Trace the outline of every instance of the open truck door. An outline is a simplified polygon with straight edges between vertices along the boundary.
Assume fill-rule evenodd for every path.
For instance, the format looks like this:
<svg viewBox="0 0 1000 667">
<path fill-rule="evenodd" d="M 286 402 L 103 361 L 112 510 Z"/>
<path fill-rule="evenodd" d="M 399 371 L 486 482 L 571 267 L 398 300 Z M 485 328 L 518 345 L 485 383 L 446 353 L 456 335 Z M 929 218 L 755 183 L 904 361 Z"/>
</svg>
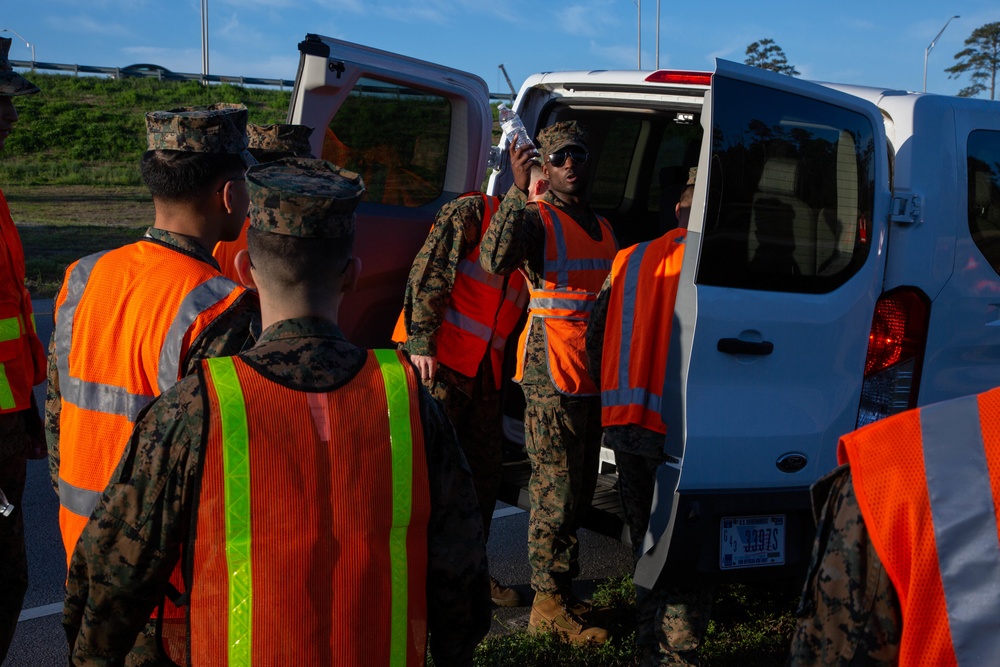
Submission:
<svg viewBox="0 0 1000 667">
<path fill-rule="evenodd" d="M 367 190 L 357 210 L 355 254 L 363 260 L 363 271 L 356 291 L 345 297 L 339 324 L 350 341 L 365 347 L 386 347 L 400 311 L 409 268 L 442 204 L 465 192 L 479 190 L 484 179 L 492 126 L 487 84 L 476 75 L 331 38 L 310 34 L 299 44 L 300 60 L 287 122 L 311 126 L 313 154 L 361 174 Z"/>
<path fill-rule="evenodd" d="M 686 571 L 720 580 L 799 573 L 807 566 L 813 534 L 808 488 L 817 478 L 835 467 L 838 437 L 856 428 L 873 310 L 882 291 L 890 200 L 890 170 L 882 116 L 874 104 L 823 86 L 720 60 L 701 114 L 704 137 L 677 301 L 664 397 L 667 453 L 674 460 L 660 467 L 645 553 L 636 570 L 636 585 L 651 590 L 669 558 L 671 572 Z"/>
</svg>

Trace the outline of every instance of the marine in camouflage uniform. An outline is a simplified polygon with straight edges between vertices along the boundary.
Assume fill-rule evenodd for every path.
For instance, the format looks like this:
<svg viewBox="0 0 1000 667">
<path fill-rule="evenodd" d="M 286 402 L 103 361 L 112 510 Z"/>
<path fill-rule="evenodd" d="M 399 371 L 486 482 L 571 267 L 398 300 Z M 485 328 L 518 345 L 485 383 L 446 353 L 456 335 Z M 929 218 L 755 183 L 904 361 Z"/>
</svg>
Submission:
<svg viewBox="0 0 1000 667">
<path fill-rule="evenodd" d="M 542 597 L 554 596 L 581 613 L 588 607 L 577 604 L 572 592 L 572 580 L 579 574 L 577 530 L 595 492 L 601 440 L 600 396 L 567 396 L 558 391 L 549 375 L 544 321 L 534 317 L 526 338 L 521 386 L 525 396 L 525 447 L 532 466 L 528 492 L 531 504 L 528 531 L 528 555 L 532 569 L 531 586 L 536 592 L 536 606 Z M 494 216 L 481 244 L 480 263 L 487 271 L 503 275 L 522 268 L 533 287 L 543 284 L 546 231 L 537 204 L 529 203 L 526 191 L 531 154 L 511 148 L 511 162 L 516 179 Z M 602 230 L 596 214 L 584 200 L 570 203 L 556 195 L 561 186 L 556 178 L 550 178 L 550 189 L 540 198 L 572 218 L 592 239 L 601 240 Z M 574 121 L 547 127 L 538 135 L 542 155 L 570 145 L 586 146 L 586 132 Z M 581 165 L 574 165 L 578 180 L 583 181 L 588 171 Z"/>
<path fill-rule="evenodd" d="M 227 154 L 240 156 L 246 166 L 256 162 L 246 150 L 247 142 L 245 132 L 246 110 L 242 105 L 219 104 L 206 107 L 186 107 L 169 111 L 155 111 L 146 115 L 148 148 L 147 157 L 155 158 L 166 153 Z M 235 354 L 252 345 L 260 329 L 259 306 L 255 294 L 247 290 L 232 306 L 220 314 L 189 342 L 186 358 L 180 360 L 181 376 L 193 373 L 201 359 Z M 60 445 L 60 418 L 62 403 L 56 335 L 55 329 L 49 344 L 48 377 L 45 411 L 45 426 L 49 455 L 49 469 L 53 487 L 59 495 Z M 153 243 L 205 263 L 217 271 L 220 267 L 210 252 L 216 241 L 205 244 L 201 238 L 182 233 L 163 223 L 156 193 L 153 204 L 158 207 L 156 220 L 138 243 Z M 153 641 L 154 625 L 152 621 L 143 630 L 126 662 L 129 667 L 155 667 L 165 663 Z M 217 215 L 209 221 L 208 238 L 217 236 L 222 223 Z M 145 276 L 144 279 L 162 280 L 163 276 Z M 95 326 L 118 326 L 114 323 L 102 322 Z M 151 303 L 148 312 L 157 313 L 156 305 Z M 231 179 L 226 183 L 235 187 L 239 179 Z M 232 205 L 237 205 L 238 194 L 233 194 Z M 78 320 L 75 327 L 88 326 Z"/>
<path fill-rule="evenodd" d="M 714 594 L 714 587 L 700 584 L 690 585 L 671 581 L 667 572 L 661 579 L 662 584 L 637 602 L 637 643 L 641 651 L 643 666 L 661 665 L 682 666 L 699 664 L 698 649 L 707 630 Z M 634 558 L 637 562 L 642 554 L 642 540 L 648 528 L 657 468 L 669 458 L 664 453 L 664 435 L 633 424 L 608 426 L 604 427 L 604 445 L 613 450 L 618 474 L 617 484 L 624 514 L 630 533 Z M 587 331 L 586 346 L 591 375 L 599 387 L 608 310 L 612 284 L 610 274 L 595 301 Z M 696 172 L 692 167 L 687 184 L 676 211 L 680 225 L 686 228 L 691 202 L 691 196 Z"/>
<path fill-rule="evenodd" d="M 0 412 L 0 488 L 14 508 L 9 517 L 0 516 L 0 665 L 4 661 L 15 631 L 28 583 L 28 574 L 24 536 L 24 520 L 21 506 L 26 474 L 26 462 L 35 444 L 34 440 L 41 431 L 40 419 L 32 397 L 30 409 L 19 409 L 15 401 L 7 412 Z M 31 312 L 30 298 L 24 288 L 24 265 L 15 259 L 23 256 L 19 236 L 7 209 L 6 201 L 0 192 L 0 280 L 9 281 L 0 293 L 17 295 L 0 318 L 20 322 L 23 311 Z M 8 58 L 11 38 L 0 38 L 0 130 L 9 131 L 18 118 L 12 97 L 39 93 L 39 88 L 14 71 Z M 16 325 L 12 331 L 8 327 L 1 337 L 9 346 L 20 345 L 24 338 Z M 30 345 L 42 346 L 33 331 L 28 331 Z M 18 356 L 2 356 L 8 364 L 22 361 Z M 1 149 L 6 139 L 0 138 Z M 5 371 L 0 363 L 0 374 Z"/>
<path fill-rule="evenodd" d="M 188 533 L 199 494 L 209 419 L 206 380 L 201 373 L 188 377 L 147 406 L 136 427 L 118 474 L 82 535 L 71 564 L 63 622 L 72 647 L 72 664 L 88 664 L 123 655 L 142 620 L 162 598 L 164 587 L 182 552 L 189 553 Z M 489 628 L 488 576 L 482 527 L 471 476 L 449 422 L 439 405 L 420 389 L 420 420 L 424 433 L 431 505 L 427 534 L 427 614 L 431 654 L 438 665 L 471 665 L 473 649 Z M 257 345 L 239 358 L 272 382 L 303 392 L 335 392 L 359 373 L 368 353 L 347 341 L 335 323 L 341 284 L 320 286 L 329 303 L 288 319 L 272 318 L 276 302 L 290 301 L 258 273 L 266 327 Z M 353 230 L 353 208 L 363 189 L 358 176 L 318 160 L 285 160 L 252 169 L 249 175 L 254 205 L 250 212 L 255 228 L 293 236 L 341 236 L 344 228 Z M 312 210 L 305 198 L 268 199 L 268 194 L 280 189 L 325 202 L 345 199 L 351 207 L 335 216 Z M 324 190 L 314 197 L 317 178 L 333 179 L 338 174 L 343 193 Z M 341 275 L 346 283 L 356 280 L 358 260 L 351 258 Z M 334 447 L 363 446 L 361 442 L 333 442 Z M 388 638 L 371 636 L 363 641 L 382 642 Z M 332 472 L 316 470 L 318 477 Z"/>
<path fill-rule="evenodd" d="M 789 664 L 795 666 L 828 666 L 845 667 L 856 665 L 879 667 L 897 665 L 902 634 L 902 618 L 899 598 L 870 539 L 853 487 L 849 466 L 844 465 L 817 481 L 811 489 L 817 533 L 809 571 L 797 615 L 799 619 L 791 647 Z"/>
<path fill-rule="evenodd" d="M 499 429 L 501 410 L 500 393 L 495 384 L 490 352 L 493 340 L 488 343 L 474 378 L 465 375 L 438 360 L 438 332 L 444 319 L 459 272 L 459 263 L 480 245 L 485 204 L 482 196 L 477 193 L 460 197 L 444 205 L 436 215 L 434 224 L 411 267 L 406 288 L 402 314 L 405 340 L 400 347 L 413 357 L 426 357 L 423 363 L 437 364 L 426 371 L 433 377 L 422 379 L 432 395 L 441 401 L 452 422 L 472 472 L 487 541 L 502 477 L 502 442 Z M 521 602 L 518 593 L 491 578 L 491 596 L 496 605 L 517 607 Z M 506 292 L 506 283 L 500 292 Z"/>
</svg>

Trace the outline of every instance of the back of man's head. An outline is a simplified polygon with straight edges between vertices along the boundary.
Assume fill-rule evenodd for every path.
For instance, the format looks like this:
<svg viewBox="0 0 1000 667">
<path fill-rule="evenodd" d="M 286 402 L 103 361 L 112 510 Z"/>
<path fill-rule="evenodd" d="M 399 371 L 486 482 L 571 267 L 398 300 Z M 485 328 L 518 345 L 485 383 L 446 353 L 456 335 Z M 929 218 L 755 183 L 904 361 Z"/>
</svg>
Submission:
<svg viewBox="0 0 1000 667">
<path fill-rule="evenodd" d="M 359 175 L 322 160 L 299 158 L 286 158 L 251 168 L 247 174 L 251 202 L 250 211 L 251 225 L 247 232 L 248 250 L 258 287 L 281 291 L 292 289 L 328 289 L 337 284 L 351 260 L 354 237 L 355 208 L 364 192 L 364 185 Z"/>
<path fill-rule="evenodd" d="M 141 167 L 142 176 L 154 199 L 171 202 L 193 201 L 212 193 L 228 180 L 242 178 L 244 170 L 257 162 L 247 150 L 248 142 L 246 134 L 246 109 L 243 105 L 216 104 L 205 107 L 188 107 L 146 113 L 147 139 L 147 151 L 143 156 Z"/>
</svg>

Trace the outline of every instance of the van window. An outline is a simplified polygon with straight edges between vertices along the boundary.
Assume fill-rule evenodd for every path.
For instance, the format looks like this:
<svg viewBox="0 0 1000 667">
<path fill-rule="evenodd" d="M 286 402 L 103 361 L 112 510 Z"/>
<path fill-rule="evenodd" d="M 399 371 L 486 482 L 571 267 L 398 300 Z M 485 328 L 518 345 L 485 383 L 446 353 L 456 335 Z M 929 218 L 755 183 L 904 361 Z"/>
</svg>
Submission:
<svg viewBox="0 0 1000 667">
<path fill-rule="evenodd" d="M 968 213 L 969 225 L 972 238 L 995 271 L 1000 273 L 1000 132 L 994 131 L 978 130 L 970 133 L 968 144 Z"/>
<path fill-rule="evenodd" d="M 861 114 L 806 97 L 768 89 L 721 77 L 714 82 L 712 144 L 708 198 L 697 281 L 701 284 L 783 292 L 825 293 L 846 282 L 865 262 L 870 249 L 874 183 L 874 133 L 870 121 Z"/>
<path fill-rule="evenodd" d="M 622 203 L 641 126 L 641 120 L 634 118 L 617 117 L 610 119 L 600 152 L 600 158 L 597 162 L 590 202 L 591 206 L 598 209 L 616 210 Z"/>
<path fill-rule="evenodd" d="M 447 162 L 452 108 L 448 100 L 442 96 L 371 78 L 361 78 L 325 131 L 322 158 L 360 173 L 366 186 L 365 200 L 369 202 L 411 207 L 418 207 L 436 200 L 442 194 Z"/>
</svg>

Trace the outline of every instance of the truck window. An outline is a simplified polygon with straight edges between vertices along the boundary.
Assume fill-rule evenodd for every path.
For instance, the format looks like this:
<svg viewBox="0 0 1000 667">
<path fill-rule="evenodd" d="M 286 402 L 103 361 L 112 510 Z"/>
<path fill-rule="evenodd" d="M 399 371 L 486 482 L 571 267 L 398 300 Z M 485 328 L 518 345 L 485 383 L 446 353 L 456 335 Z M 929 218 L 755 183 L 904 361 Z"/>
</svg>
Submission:
<svg viewBox="0 0 1000 667">
<path fill-rule="evenodd" d="M 874 188 L 874 133 L 870 123 L 863 115 L 810 98 L 773 90 L 761 94 L 761 88 L 722 77 L 715 82 L 709 190 L 697 282 L 708 285 L 783 292 L 826 293 L 844 283 L 864 264 L 870 249 L 870 228 Z"/>
<path fill-rule="evenodd" d="M 442 194 L 447 162 L 451 117 L 451 107 L 448 100 L 442 96 L 371 78 L 362 78 L 338 111 L 325 132 L 322 158 L 362 174 L 367 190 L 365 198 L 368 202 L 417 208 L 435 200 Z"/>
<path fill-rule="evenodd" d="M 1000 132 L 994 131 L 978 130 L 970 133 L 967 146 L 968 182 L 968 219 L 972 239 L 995 271 L 1000 273 Z"/>
</svg>

